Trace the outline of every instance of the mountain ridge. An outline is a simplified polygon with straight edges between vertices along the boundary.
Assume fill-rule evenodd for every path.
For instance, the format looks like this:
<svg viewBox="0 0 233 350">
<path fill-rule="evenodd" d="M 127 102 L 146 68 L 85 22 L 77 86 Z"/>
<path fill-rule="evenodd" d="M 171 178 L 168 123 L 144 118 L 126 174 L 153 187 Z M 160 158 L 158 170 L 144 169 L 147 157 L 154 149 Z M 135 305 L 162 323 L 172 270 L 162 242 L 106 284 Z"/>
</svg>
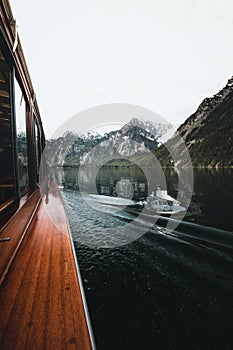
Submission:
<svg viewBox="0 0 233 350">
<path fill-rule="evenodd" d="M 47 141 L 46 147 L 46 151 L 48 162 L 53 166 L 77 166 L 81 164 L 95 164 L 102 160 L 106 154 L 111 158 L 123 157 L 132 158 L 140 156 L 155 150 L 161 143 L 161 138 L 172 128 L 171 124 L 154 123 L 136 118 L 132 118 L 129 122 L 123 125 L 121 129 L 107 132 L 103 135 L 101 135 L 95 132 L 88 132 L 83 135 L 79 135 L 70 131 L 66 131 L 63 136 L 56 139 L 51 139 Z"/>
<path fill-rule="evenodd" d="M 118 130 L 111 131 L 101 135 L 96 132 L 88 132 L 84 135 L 79 135 L 68 131 L 60 138 L 47 141 L 46 151 L 49 162 L 52 166 L 77 166 L 81 164 L 95 164 L 102 160 L 107 153 L 112 158 L 124 157 L 130 160 L 145 158 L 152 152 L 156 157 L 162 166 L 177 167 L 183 167 L 191 165 L 195 167 L 233 167 L 233 76 L 228 81 L 225 87 L 211 97 L 206 97 L 200 104 L 195 112 L 184 121 L 178 128 L 174 135 L 169 140 L 164 143 L 162 139 L 171 128 L 171 124 L 152 123 L 148 121 L 136 118 L 133 118 Z"/>
<path fill-rule="evenodd" d="M 195 167 L 233 167 L 233 76 L 228 81 L 225 87 L 211 97 L 205 98 L 194 113 L 181 124 L 174 136 L 154 152 L 155 155 L 163 166 L 186 166 L 187 164 L 186 160 L 181 157 L 180 162 L 174 161 L 168 151 L 167 147 L 174 150 L 179 149 L 179 138 L 181 136 L 191 157 L 192 165 Z"/>
</svg>

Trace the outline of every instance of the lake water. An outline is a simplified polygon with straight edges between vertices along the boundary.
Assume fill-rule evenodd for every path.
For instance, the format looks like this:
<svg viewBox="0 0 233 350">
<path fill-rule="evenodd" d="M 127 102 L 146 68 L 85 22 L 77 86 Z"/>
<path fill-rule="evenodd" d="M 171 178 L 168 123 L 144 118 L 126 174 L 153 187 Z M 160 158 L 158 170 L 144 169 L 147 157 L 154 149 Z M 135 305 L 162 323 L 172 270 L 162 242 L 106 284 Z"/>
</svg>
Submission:
<svg viewBox="0 0 233 350">
<path fill-rule="evenodd" d="M 135 218 L 123 210 L 116 213 L 98 211 L 88 205 L 79 192 L 80 187 L 91 193 L 90 185 L 93 181 L 93 170 L 85 171 L 80 175 L 77 169 L 58 170 L 57 176 L 59 184 L 64 186 L 62 193 L 71 229 L 84 286 L 97 347 L 98 350 L 151 349 L 232 349 L 233 339 L 233 232 L 232 208 L 233 198 L 233 170 L 214 171 L 210 170 L 196 170 L 194 174 L 194 188 L 191 203 L 183 224 L 173 232 L 160 225 L 156 225 L 138 239 L 128 244 L 110 249 L 92 247 L 84 244 L 87 233 L 90 239 L 97 241 L 102 238 L 100 233 L 104 230 L 122 227 Z M 98 193 L 108 195 L 117 195 L 117 191 L 124 191 L 118 183 L 123 179 L 129 179 L 131 184 L 128 195 L 137 200 L 142 200 L 148 195 L 149 185 L 143 173 L 136 169 L 105 167 L 98 171 L 95 182 Z M 174 170 L 166 170 L 167 191 L 173 196 L 177 196 L 178 176 Z M 155 180 L 154 186 L 158 185 Z"/>
</svg>

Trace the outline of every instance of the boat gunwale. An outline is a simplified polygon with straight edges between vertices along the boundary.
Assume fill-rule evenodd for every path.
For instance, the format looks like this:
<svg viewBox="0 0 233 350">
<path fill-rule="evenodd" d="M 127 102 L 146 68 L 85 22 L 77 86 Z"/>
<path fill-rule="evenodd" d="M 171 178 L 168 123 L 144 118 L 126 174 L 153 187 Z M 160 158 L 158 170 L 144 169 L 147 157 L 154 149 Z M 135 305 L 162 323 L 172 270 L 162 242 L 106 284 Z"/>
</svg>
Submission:
<svg viewBox="0 0 233 350">
<path fill-rule="evenodd" d="M 67 215 L 66 216 L 66 223 L 70 241 L 76 270 L 78 280 L 82 299 L 83 306 L 87 324 L 89 334 L 92 348 L 93 350 L 97 350 L 95 341 L 94 334 L 91 322 L 90 314 L 89 313 L 88 306 L 86 298 L 83 284 L 80 270 L 76 253 L 73 239 L 72 237 L 70 225 L 68 220 Z M 66 210 L 61 194 L 61 198 L 63 205 L 63 206 L 65 213 L 66 214 Z"/>
</svg>

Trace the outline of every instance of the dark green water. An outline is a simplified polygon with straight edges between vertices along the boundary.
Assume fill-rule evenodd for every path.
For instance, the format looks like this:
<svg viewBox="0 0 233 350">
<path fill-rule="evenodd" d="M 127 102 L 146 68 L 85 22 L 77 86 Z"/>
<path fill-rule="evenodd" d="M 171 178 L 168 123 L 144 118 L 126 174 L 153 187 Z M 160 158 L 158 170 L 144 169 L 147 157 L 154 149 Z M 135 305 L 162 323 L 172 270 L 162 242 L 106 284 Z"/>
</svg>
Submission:
<svg viewBox="0 0 233 350">
<path fill-rule="evenodd" d="M 62 192 L 70 224 L 82 277 L 98 350 L 123 349 L 232 349 L 233 336 L 233 234 L 222 231 L 233 231 L 232 209 L 233 191 L 233 174 L 231 170 L 217 171 L 199 170 L 195 172 L 192 202 L 181 231 L 171 232 L 157 227 L 132 243 L 113 249 L 95 249 L 84 245 L 82 238 L 88 233 L 93 235 L 93 239 L 98 239 L 98 234 L 104 228 L 125 225 L 125 215 L 114 216 L 88 207 L 77 190 L 77 170 L 72 169 L 60 175 L 59 181 L 66 187 Z M 173 171 L 166 171 L 167 191 L 175 197 L 177 189 L 177 174 Z M 108 171 L 104 169 L 104 182 L 101 186 L 111 189 L 118 178 L 112 168 Z M 143 183 L 143 176 L 137 178 L 131 178 L 132 182 Z M 91 175 L 86 174 L 85 179 L 89 182 Z M 102 174 L 98 179 L 99 184 L 103 179 Z M 147 188 L 142 186 L 146 196 Z M 199 225 L 193 227 L 190 222 Z M 140 194 L 143 198 L 143 190 Z M 211 227 L 206 229 L 207 224 Z"/>
</svg>

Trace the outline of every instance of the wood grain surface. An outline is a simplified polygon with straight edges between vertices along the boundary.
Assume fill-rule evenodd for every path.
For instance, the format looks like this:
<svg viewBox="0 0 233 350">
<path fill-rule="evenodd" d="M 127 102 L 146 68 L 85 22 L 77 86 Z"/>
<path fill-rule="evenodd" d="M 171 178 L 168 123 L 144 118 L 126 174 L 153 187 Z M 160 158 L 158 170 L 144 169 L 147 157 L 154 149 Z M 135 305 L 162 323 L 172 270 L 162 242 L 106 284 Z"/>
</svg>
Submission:
<svg viewBox="0 0 233 350">
<path fill-rule="evenodd" d="M 61 198 L 54 193 L 50 193 L 41 203 L 38 210 L 10 267 L 7 275 L 0 288 L 0 349 L 49 349 L 77 349 L 84 350 L 92 348 L 78 277 L 63 206 Z"/>
</svg>

